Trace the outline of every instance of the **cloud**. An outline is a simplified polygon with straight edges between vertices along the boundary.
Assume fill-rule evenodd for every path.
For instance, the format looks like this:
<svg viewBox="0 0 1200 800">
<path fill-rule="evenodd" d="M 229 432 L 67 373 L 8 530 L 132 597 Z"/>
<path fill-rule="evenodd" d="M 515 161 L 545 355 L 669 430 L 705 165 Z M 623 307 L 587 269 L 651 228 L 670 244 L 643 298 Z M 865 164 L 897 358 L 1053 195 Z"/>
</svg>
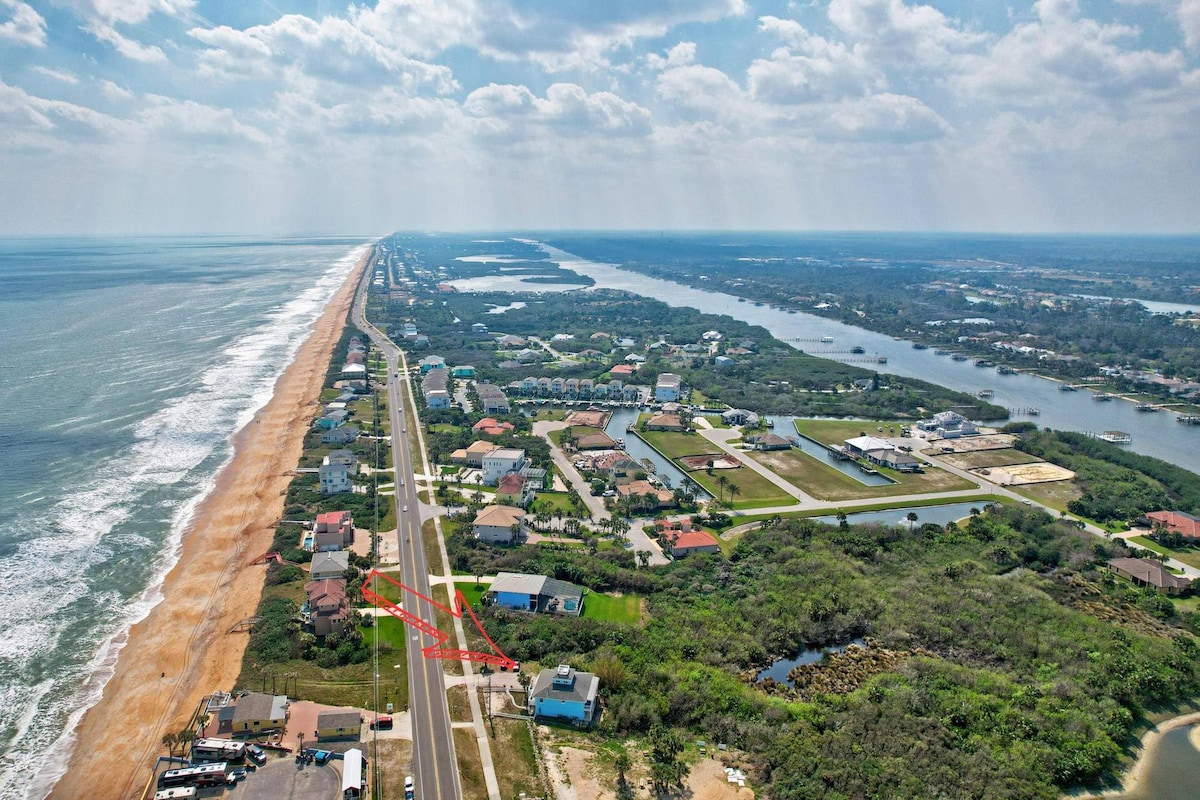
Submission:
<svg viewBox="0 0 1200 800">
<path fill-rule="evenodd" d="M 981 55 L 965 58 L 960 73 L 953 79 L 959 88 L 975 98 L 995 101 L 1010 106 L 1040 107 L 1067 110 L 1072 106 L 1102 103 L 1125 105 L 1149 95 L 1178 88 L 1187 68 L 1186 60 L 1177 49 L 1163 52 L 1135 47 L 1141 32 L 1135 27 L 1114 23 L 1106 24 L 1081 16 L 1075 0 L 1039 0 L 1033 5 L 1038 20 L 1019 24 Z"/>
<path fill-rule="evenodd" d="M 57 81 L 68 84 L 74 85 L 79 83 L 78 77 L 69 71 L 52 69 L 42 66 L 36 66 L 31 69 L 38 73 Z"/>
<path fill-rule="evenodd" d="M 0 81 L 0 149 L 59 149 L 69 140 L 76 142 L 93 142 L 107 139 L 123 132 L 126 127 L 122 121 L 84 106 L 62 101 L 43 98 L 29 93 L 18 87 Z"/>
<path fill-rule="evenodd" d="M 755 98 L 766 102 L 784 104 L 804 103 L 860 95 L 886 88 L 887 82 L 884 74 L 867 62 L 861 53 L 809 32 L 796 22 L 768 16 L 760 19 L 760 30 L 773 34 L 787 43 L 788 47 L 776 49 L 769 59 L 756 59 L 748 69 L 748 87 Z"/>
<path fill-rule="evenodd" d="M 864 98 L 844 101 L 829 116 L 829 125 L 819 133 L 824 138 L 839 141 L 865 141 L 901 144 L 940 138 L 952 132 L 951 126 L 935 112 L 919 100 L 909 96 L 884 93 Z"/>
<path fill-rule="evenodd" d="M 214 107 L 189 100 L 181 101 L 173 98 L 157 95 L 147 95 L 147 103 L 137 114 L 142 127 L 141 133 L 217 144 L 234 141 L 265 145 L 272 141 L 266 133 L 238 120 L 231 109 Z"/>
<path fill-rule="evenodd" d="M 134 98 L 134 93 L 127 89 L 109 80 L 105 79 L 100 82 L 102 95 L 111 100 L 129 100 Z"/>
<path fill-rule="evenodd" d="M 301 15 L 285 15 L 272 23 L 239 30 L 226 26 L 211 28 L 194 28 L 188 31 L 189 36 L 209 46 L 199 54 L 200 68 L 204 73 L 228 79 L 271 78 L 290 80 L 303 76 L 355 85 L 393 85 L 398 81 L 411 91 L 424 87 L 440 93 L 455 91 L 458 87 L 448 67 L 429 64 L 408 57 L 401 51 L 388 46 L 361 29 L 353 21 L 334 17 L 325 17 L 318 21 Z"/>
<path fill-rule="evenodd" d="M 666 58 L 650 52 L 646 57 L 647 66 L 653 70 L 659 71 L 676 67 L 689 65 L 695 62 L 696 52 L 696 44 L 692 42 L 681 42 L 667 50 Z"/>
<path fill-rule="evenodd" d="M 140 24 L 157 12 L 171 16 L 184 16 L 195 4 L 195 0 L 74 0 L 73 4 L 80 13 L 93 20 L 101 21 L 109 25 L 117 23 Z"/>
<path fill-rule="evenodd" d="M 0 24 L 0 41 L 6 40 L 20 44 L 38 47 L 44 46 L 46 39 L 46 22 L 36 10 L 26 3 L 15 0 L 0 0 L 0 9 L 6 8 L 11 9 L 11 15 L 8 20 Z"/>
<path fill-rule="evenodd" d="M 986 40 L 986 36 L 963 29 L 961 25 L 930 5 L 909 5 L 901 0 L 832 0 L 828 10 L 829 20 L 861 48 L 864 54 L 877 63 L 900 69 L 944 65 L 957 53 L 975 47 Z"/>
<path fill-rule="evenodd" d="M 481 130 L 491 133 L 508 133 L 518 126 L 530 126 L 588 133 L 629 136 L 645 135 L 650 132 L 651 115 L 649 111 L 610 92 L 589 93 L 577 84 L 555 83 L 548 87 L 545 98 L 538 98 L 525 86 L 491 84 L 471 92 L 462 105 L 466 114 L 484 122 Z"/>
<path fill-rule="evenodd" d="M 113 26 L 98 23 L 87 26 L 86 30 L 102 42 L 110 44 L 122 55 L 132 60 L 144 63 L 161 63 L 167 61 L 167 57 L 161 48 L 151 45 L 145 45 L 127 37 L 119 32 Z"/>
<path fill-rule="evenodd" d="M 1152 5 L 1160 7 L 1174 19 L 1178 25 L 1183 36 L 1185 45 L 1189 50 L 1194 51 L 1200 50 L 1200 0 L 1117 0 L 1126 5 Z"/>
</svg>

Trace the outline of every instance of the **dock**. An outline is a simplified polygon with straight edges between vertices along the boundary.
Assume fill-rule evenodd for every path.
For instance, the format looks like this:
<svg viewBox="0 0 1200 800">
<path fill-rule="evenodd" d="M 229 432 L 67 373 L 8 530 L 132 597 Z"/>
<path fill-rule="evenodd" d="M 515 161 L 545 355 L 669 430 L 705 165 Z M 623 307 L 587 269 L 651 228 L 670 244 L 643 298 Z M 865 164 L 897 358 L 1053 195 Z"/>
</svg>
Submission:
<svg viewBox="0 0 1200 800">
<path fill-rule="evenodd" d="M 1130 444 L 1132 441 L 1132 435 L 1126 432 L 1111 430 L 1099 433 L 1088 431 L 1083 434 L 1089 437 L 1114 444 Z"/>
<path fill-rule="evenodd" d="M 1187 425 L 1200 425 L 1200 415 L 1190 414 L 1188 415 L 1182 415 L 1178 417 L 1178 422 Z"/>
</svg>

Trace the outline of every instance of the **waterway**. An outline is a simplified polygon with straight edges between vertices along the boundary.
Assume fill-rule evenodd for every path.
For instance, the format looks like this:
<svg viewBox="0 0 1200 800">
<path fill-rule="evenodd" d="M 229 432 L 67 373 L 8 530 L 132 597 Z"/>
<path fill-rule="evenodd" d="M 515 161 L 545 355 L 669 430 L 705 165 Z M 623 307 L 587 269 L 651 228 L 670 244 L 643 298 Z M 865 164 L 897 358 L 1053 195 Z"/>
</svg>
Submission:
<svg viewBox="0 0 1200 800">
<path fill-rule="evenodd" d="M 850 354 L 850 347 L 862 346 L 868 356 L 887 356 L 888 363 L 877 367 L 882 372 L 921 379 L 972 395 L 986 389 L 995 391 L 991 402 L 1009 408 L 1039 408 L 1040 416 L 1030 418 L 1041 426 L 1070 431 L 1097 432 L 1116 429 L 1133 434 L 1132 450 L 1168 461 L 1200 474 L 1200 426 L 1179 425 L 1176 414 L 1166 412 L 1151 414 L 1136 412 L 1133 403 L 1122 401 L 1096 403 L 1091 392 L 1061 392 L 1057 382 L 1025 374 L 1000 375 L 993 369 L 975 368 L 970 360 L 960 362 L 935 354 L 934 349 L 914 350 L 910 342 L 810 314 L 754 305 L 725 293 L 702 290 L 582 259 L 549 245 L 541 246 L 559 266 L 594 279 L 596 288 L 618 289 L 660 300 L 674 307 L 690 307 L 706 313 L 723 314 L 764 328 L 774 336 L 811 355 L 849 363 L 859 363 L 865 356 Z M 824 337 L 832 337 L 832 343 L 820 341 Z M 858 364 L 874 369 L 875 364 Z"/>
<path fill-rule="evenodd" d="M 846 644 L 819 648 L 807 648 L 795 657 L 777 660 L 769 667 L 759 672 L 756 676 L 755 681 L 761 681 L 769 677 L 780 683 L 792 686 L 792 681 L 788 679 L 788 673 L 796 666 L 815 663 L 819 661 L 828 654 L 841 652 L 850 646 L 862 646 L 863 642 L 861 639 L 856 639 Z"/>
<path fill-rule="evenodd" d="M 625 452 L 631 457 L 637 460 L 647 458 L 655 464 L 659 476 L 668 479 L 672 488 L 679 487 L 686 476 L 682 471 L 634 434 L 626 432 L 627 426 L 636 422 L 639 412 L 635 409 L 620 409 L 613 412 L 609 421 L 605 428 L 605 432 L 614 439 L 623 439 L 625 443 Z M 704 499 L 712 497 L 693 481 L 692 485 L 697 498 Z"/>
<path fill-rule="evenodd" d="M 798 449 L 806 455 L 819 460 L 824 464 L 843 473 L 861 483 L 870 486 L 890 485 L 896 482 L 881 474 L 869 474 L 860 469 L 857 462 L 835 459 L 824 445 L 798 433 L 794 423 L 797 418 L 792 416 L 773 416 L 769 415 L 765 418 L 772 423 L 773 432 L 780 436 L 795 439 L 798 443 Z"/>
<path fill-rule="evenodd" d="M 1133 792 L 1123 795 L 1123 800 L 1195 800 L 1200 793 L 1195 777 L 1200 774 L 1200 752 L 1189 739 L 1189 734 L 1194 726 L 1183 726 L 1167 732 L 1159 738 L 1150 756 L 1139 787 Z"/>
</svg>

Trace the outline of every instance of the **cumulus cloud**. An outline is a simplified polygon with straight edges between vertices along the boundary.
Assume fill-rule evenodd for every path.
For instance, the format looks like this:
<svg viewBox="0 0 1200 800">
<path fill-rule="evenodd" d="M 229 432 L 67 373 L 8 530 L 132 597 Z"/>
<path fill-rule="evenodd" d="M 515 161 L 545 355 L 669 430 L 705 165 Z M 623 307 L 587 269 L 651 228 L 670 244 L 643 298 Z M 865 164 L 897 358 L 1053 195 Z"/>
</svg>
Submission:
<svg viewBox="0 0 1200 800">
<path fill-rule="evenodd" d="M 72 85 L 80 83 L 78 77 L 71 72 L 64 70 L 57 70 L 41 66 L 34 66 L 33 71 L 60 82 Z"/>
<path fill-rule="evenodd" d="M 832 0 L 828 10 L 829 20 L 841 31 L 861 46 L 876 62 L 900 68 L 931 67 L 945 64 L 954 54 L 978 45 L 987 38 L 983 35 L 969 31 L 934 7 L 927 5 L 909 5 L 901 0 Z"/>
<path fill-rule="evenodd" d="M 195 0 L 74 0 L 73 5 L 84 15 L 92 19 L 102 21 L 110 25 L 115 23 L 134 24 L 142 23 L 152 15 L 158 13 L 174 16 L 181 16 L 195 6 Z"/>
<path fill-rule="evenodd" d="M 760 30 L 773 34 L 787 43 L 788 47 L 776 49 L 769 59 L 756 59 L 748 69 L 748 85 L 753 96 L 766 102 L 787 104 L 839 99 L 846 96 L 860 95 L 886 88 L 886 75 L 869 63 L 862 53 L 809 32 L 797 22 L 768 16 L 760 19 Z"/>
<path fill-rule="evenodd" d="M 952 132 L 951 126 L 938 114 L 919 100 L 909 96 L 885 93 L 863 98 L 845 101 L 838 105 L 829 118 L 829 126 L 820 131 L 826 139 L 881 142 L 899 144 L 940 138 Z"/>
<path fill-rule="evenodd" d="M 9 18 L 0 24 L 0 41 L 5 40 L 19 44 L 37 47 L 44 47 L 46 38 L 46 22 L 36 10 L 26 3 L 15 0 L 0 0 L 0 14 L 4 8 L 10 10 Z"/>
<path fill-rule="evenodd" d="M 100 24 L 89 25 L 87 30 L 100 41 L 110 44 L 122 55 L 132 60 L 144 63 L 157 63 L 166 62 L 167 58 L 163 50 L 157 46 L 143 44 L 122 34 L 110 25 Z"/>
<path fill-rule="evenodd" d="M 537 97 L 525 86 L 491 84 L 471 92 L 463 103 L 463 112 L 486 123 L 481 129 L 491 132 L 509 132 L 519 125 L 569 129 L 583 133 L 596 132 L 612 135 L 644 135 L 650 131 L 651 112 L 610 92 L 589 93 L 577 84 L 557 83 L 548 87 L 544 98 Z"/>
<path fill-rule="evenodd" d="M 659 71 L 671 68 L 689 65 L 695 62 L 696 54 L 696 44 L 692 42 L 680 42 L 666 51 L 666 57 L 653 53 L 648 54 L 646 58 L 647 65 L 650 69 Z"/>
</svg>

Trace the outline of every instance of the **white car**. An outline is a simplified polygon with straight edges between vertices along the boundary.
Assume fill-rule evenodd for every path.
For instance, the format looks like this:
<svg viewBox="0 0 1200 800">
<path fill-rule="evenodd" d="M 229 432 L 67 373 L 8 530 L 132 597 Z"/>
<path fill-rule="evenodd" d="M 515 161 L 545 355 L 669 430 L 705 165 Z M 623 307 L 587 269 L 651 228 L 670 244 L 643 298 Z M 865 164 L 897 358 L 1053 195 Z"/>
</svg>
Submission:
<svg viewBox="0 0 1200 800">
<path fill-rule="evenodd" d="M 408 506 L 406 505 L 405 504 L 402 508 L 402 512 L 407 512 L 408 510 Z"/>
</svg>

